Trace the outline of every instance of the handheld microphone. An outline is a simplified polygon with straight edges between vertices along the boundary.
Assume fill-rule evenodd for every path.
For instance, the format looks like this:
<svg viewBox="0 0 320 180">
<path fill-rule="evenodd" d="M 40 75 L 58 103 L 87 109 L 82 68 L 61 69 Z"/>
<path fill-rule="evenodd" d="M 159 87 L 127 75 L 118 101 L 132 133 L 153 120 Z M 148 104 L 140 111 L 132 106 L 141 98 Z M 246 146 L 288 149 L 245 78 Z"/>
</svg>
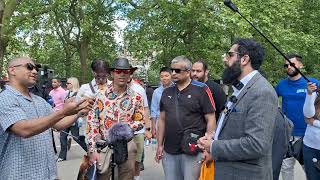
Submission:
<svg viewBox="0 0 320 180">
<path fill-rule="evenodd" d="M 234 5 L 236 4 L 233 4 L 231 0 L 226 0 L 224 1 L 224 5 L 225 5 L 235 12 L 239 12 L 238 8 Z"/>
</svg>

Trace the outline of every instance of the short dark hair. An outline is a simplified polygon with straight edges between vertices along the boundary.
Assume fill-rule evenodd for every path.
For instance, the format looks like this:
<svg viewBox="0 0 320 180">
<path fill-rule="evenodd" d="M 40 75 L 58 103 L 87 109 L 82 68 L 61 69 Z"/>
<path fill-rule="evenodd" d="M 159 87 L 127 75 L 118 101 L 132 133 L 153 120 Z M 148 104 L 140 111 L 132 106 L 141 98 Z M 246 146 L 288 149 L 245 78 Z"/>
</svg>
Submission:
<svg viewBox="0 0 320 180">
<path fill-rule="evenodd" d="M 57 80 L 60 84 L 61 82 L 61 78 L 57 77 L 53 78 L 52 77 L 51 81 L 53 80 Z"/>
<path fill-rule="evenodd" d="M 94 61 L 91 64 L 91 68 L 93 72 L 105 72 L 109 73 L 109 69 L 108 71 L 109 65 L 105 60 L 101 59 L 98 59 Z"/>
<path fill-rule="evenodd" d="M 299 62 L 303 62 L 303 60 L 302 56 L 296 53 L 291 53 L 285 56 L 289 59 L 289 60 L 293 58 L 296 58 Z"/>
<path fill-rule="evenodd" d="M 201 63 L 203 66 L 203 70 L 206 71 L 208 70 L 208 65 L 204 59 L 198 59 L 194 62 L 197 63 Z"/>
<path fill-rule="evenodd" d="M 238 45 L 238 53 L 239 53 L 241 57 L 245 55 L 247 55 L 250 57 L 252 69 L 259 70 L 260 66 L 261 66 L 264 59 L 265 52 L 263 47 L 259 43 L 252 39 L 239 39 L 234 42 L 233 45 L 236 44 Z"/>
<path fill-rule="evenodd" d="M 159 74 L 161 74 L 161 72 L 167 72 L 171 74 L 172 72 L 170 68 L 168 67 L 162 67 L 160 70 Z"/>
</svg>

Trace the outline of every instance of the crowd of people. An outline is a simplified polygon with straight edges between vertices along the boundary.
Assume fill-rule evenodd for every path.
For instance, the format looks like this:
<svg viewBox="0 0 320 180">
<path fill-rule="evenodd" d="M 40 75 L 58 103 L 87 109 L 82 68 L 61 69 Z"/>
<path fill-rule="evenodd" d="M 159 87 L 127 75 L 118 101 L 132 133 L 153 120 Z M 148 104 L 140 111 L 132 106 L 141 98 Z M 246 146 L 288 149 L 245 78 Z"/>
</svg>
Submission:
<svg viewBox="0 0 320 180">
<path fill-rule="evenodd" d="M 297 158 L 303 167 L 308 180 L 320 180 L 320 170 L 317 161 L 320 157 L 320 97 L 318 93 L 319 80 L 312 78 L 304 79 L 293 66 L 299 69 L 303 68 L 303 57 L 297 54 L 291 54 L 287 56 L 290 62 L 284 61 L 284 65 L 288 78 L 281 80 L 274 88 L 260 72 L 265 53 L 263 47 L 253 39 L 240 39 L 234 42 L 223 58 L 225 68 L 221 77 L 224 84 L 232 87 L 232 92 L 225 92 L 221 85 L 210 79 L 207 61 L 199 59 L 192 60 L 185 56 L 178 56 L 172 59 L 169 67 L 164 67 L 159 70 L 160 84 L 154 91 L 132 76 L 137 68 L 132 66 L 127 58 L 120 57 L 113 60 L 111 66 L 103 59 L 94 60 L 90 66 L 94 78 L 88 83 L 80 86 L 78 79 L 74 77 L 67 78 L 66 87 L 62 87 L 60 78 L 51 79 L 52 87 L 48 97 L 53 100 L 52 106 L 47 102 L 48 98 L 42 98 L 31 92 L 31 88 L 36 85 L 38 70 L 34 61 L 27 57 L 14 58 L 9 62 L 7 71 L 9 80 L 2 88 L 0 95 L 0 179 L 9 180 L 21 179 L 44 180 L 58 179 L 56 162 L 67 161 L 67 153 L 70 148 L 72 139 L 87 153 L 88 163 L 97 167 L 97 180 L 109 180 L 113 173 L 109 152 L 121 151 L 116 143 L 111 147 L 98 148 L 101 141 L 107 142 L 111 136 L 110 131 L 115 125 L 125 123 L 132 131 L 132 138 L 128 138 L 124 145 L 125 151 L 120 158 L 116 156 L 118 180 L 138 180 L 143 166 L 145 140 L 157 139 L 157 145 L 154 160 L 162 165 L 166 180 L 198 180 L 202 173 L 201 169 L 210 163 L 214 165 L 213 173 L 209 179 L 224 180 L 277 180 L 281 172 L 283 180 L 294 180 L 294 167 Z M 278 119 L 280 102 L 282 103 L 281 110 L 294 125 L 288 146 L 274 146 L 275 137 L 279 138 L 275 129 Z M 56 159 L 54 153 L 52 131 L 59 131 L 61 148 Z M 274 159 L 283 159 L 279 167 L 274 165 Z M 281 149 L 281 153 L 275 153 L 273 149 Z M 289 125 L 280 130 L 290 130 Z"/>
</svg>

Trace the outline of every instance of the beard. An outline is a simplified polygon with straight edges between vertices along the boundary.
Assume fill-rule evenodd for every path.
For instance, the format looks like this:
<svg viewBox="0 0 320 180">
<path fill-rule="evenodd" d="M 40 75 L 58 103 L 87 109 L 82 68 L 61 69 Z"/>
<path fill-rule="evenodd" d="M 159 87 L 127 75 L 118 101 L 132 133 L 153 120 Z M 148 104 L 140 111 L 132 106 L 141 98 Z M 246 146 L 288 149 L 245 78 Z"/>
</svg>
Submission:
<svg viewBox="0 0 320 180">
<path fill-rule="evenodd" d="M 242 71 L 240 65 L 240 61 L 238 60 L 236 61 L 235 61 L 232 65 L 228 67 L 228 65 L 224 70 L 222 76 L 223 84 L 227 85 L 231 85 L 233 82 L 237 80 L 237 78 L 241 75 Z"/>
<path fill-rule="evenodd" d="M 205 75 L 199 77 L 195 76 L 192 78 L 192 79 L 202 82 L 206 81 L 205 80 Z"/>
<path fill-rule="evenodd" d="M 294 68 L 292 72 L 288 72 L 287 70 L 287 75 L 291 77 L 294 77 L 298 75 L 299 74 L 297 70 L 295 70 Z"/>
</svg>

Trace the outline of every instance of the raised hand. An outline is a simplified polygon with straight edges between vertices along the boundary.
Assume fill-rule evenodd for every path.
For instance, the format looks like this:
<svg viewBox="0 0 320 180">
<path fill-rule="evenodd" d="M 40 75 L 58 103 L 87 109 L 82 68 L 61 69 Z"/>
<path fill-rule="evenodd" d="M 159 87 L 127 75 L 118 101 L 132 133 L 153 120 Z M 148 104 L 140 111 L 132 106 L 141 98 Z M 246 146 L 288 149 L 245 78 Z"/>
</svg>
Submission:
<svg viewBox="0 0 320 180">
<path fill-rule="evenodd" d="M 91 109 L 93 104 L 93 100 L 91 99 L 82 99 L 78 101 L 72 100 L 64 104 L 64 108 L 62 110 L 64 115 L 67 116 L 78 114 L 81 110 L 81 113 L 85 114 L 89 112 Z"/>
<path fill-rule="evenodd" d="M 307 91 L 309 95 L 310 95 L 317 90 L 317 87 L 315 83 L 309 82 L 308 81 Z"/>
</svg>

